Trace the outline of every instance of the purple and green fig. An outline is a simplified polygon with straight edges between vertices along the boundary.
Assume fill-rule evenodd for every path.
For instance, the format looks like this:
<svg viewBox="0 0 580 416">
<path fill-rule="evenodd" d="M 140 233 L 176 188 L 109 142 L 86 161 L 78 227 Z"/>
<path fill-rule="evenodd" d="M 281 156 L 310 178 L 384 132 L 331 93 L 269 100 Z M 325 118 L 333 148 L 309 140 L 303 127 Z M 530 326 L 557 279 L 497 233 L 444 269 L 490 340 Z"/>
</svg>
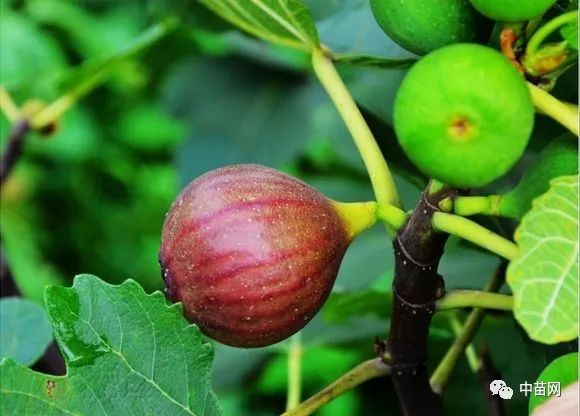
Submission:
<svg viewBox="0 0 580 416">
<path fill-rule="evenodd" d="M 239 347 L 262 347 L 281 341 L 304 327 L 315 315 L 328 297 L 337 276 L 342 259 L 350 243 L 357 234 L 375 223 L 376 203 L 339 203 L 331 200 L 305 183 L 273 169 L 257 165 L 238 165 L 218 169 L 205 174 L 191 182 L 174 201 L 163 227 L 160 260 L 168 298 L 183 303 L 186 318 L 199 326 L 206 335 L 222 343 Z"/>
</svg>

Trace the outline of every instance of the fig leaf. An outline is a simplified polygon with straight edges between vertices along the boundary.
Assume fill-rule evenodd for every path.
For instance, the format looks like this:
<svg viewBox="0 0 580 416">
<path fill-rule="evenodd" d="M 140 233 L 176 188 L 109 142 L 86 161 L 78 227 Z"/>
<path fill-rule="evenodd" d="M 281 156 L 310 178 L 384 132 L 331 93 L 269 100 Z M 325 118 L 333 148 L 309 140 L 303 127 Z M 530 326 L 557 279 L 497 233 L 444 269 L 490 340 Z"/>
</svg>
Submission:
<svg viewBox="0 0 580 416">
<path fill-rule="evenodd" d="M 534 201 L 532 209 L 524 217 L 515 235 L 521 254 L 510 263 L 507 272 L 507 281 L 514 293 L 514 315 L 532 339 L 547 344 L 553 344 L 578 338 L 578 176 L 574 175 L 556 178 L 552 182 L 549 190 Z"/>
<path fill-rule="evenodd" d="M 167 306 L 164 296 L 159 292 L 147 295 L 135 281 L 129 280 L 118 286 L 110 285 L 92 275 L 81 275 L 76 277 L 72 288 L 54 286 L 46 288 L 45 297 L 48 314 L 56 340 L 65 358 L 68 369 L 66 376 L 51 376 L 32 371 L 9 359 L 4 360 L 0 366 L 1 380 L 0 414 L 81 414 L 104 415 L 139 414 L 187 415 L 222 415 L 217 400 L 210 387 L 209 370 L 213 357 L 212 347 L 202 341 L 199 330 L 185 321 L 180 305 Z"/>
<path fill-rule="evenodd" d="M 243 0 L 234 2 L 225 0 L 200 0 L 204 5 L 221 17 L 235 26 L 258 37 L 271 42 L 305 50 L 309 50 L 319 46 L 317 31 L 309 11 L 301 0 Z"/>
</svg>

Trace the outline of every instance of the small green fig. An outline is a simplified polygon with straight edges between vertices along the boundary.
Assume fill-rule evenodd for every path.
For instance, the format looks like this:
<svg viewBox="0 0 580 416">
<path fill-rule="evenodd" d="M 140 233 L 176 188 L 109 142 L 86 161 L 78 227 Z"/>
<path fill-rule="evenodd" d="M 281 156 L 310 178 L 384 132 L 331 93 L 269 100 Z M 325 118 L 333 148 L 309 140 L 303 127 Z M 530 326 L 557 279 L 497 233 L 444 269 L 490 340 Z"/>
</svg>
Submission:
<svg viewBox="0 0 580 416">
<path fill-rule="evenodd" d="M 521 22 L 533 19 L 542 15 L 557 1 L 555 0 L 470 0 L 473 6 L 482 14 L 494 20 L 501 22 Z"/>
<path fill-rule="evenodd" d="M 454 44 L 439 49 L 423 58 L 410 69 L 397 92 L 394 107 L 394 126 L 397 137 L 403 149 L 416 166 L 426 174 L 438 180 L 458 188 L 480 187 L 504 175 L 519 160 L 527 145 L 534 125 L 534 109 L 530 94 L 523 78 L 504 56 L 493 49 L 474 44 Z"/>
<path fill-rule="evenodd" d="M 373 14 L 377 22 L 384 32 L 399 45 L 408 50 L 419 55 L 423 55 L 448 44 L 475 41 L 490 29 L 482 16 L 478 14 L 467 0 L 442 0 L 436 1 L 414 0 L 371 0 L 370 3 Z"/>
<path fill-rule="evenodd" d="M 160 260 L 168 297 L 183 304 L 186 317 L 210 337 L 225 344 L 238 347 L 261 347 L 283 340 L 304 327 L 318 311 L 330 293 L 346 250 L 355 235 L 375 222 L 376 203 L 343 204 L 332 201 L 303 182 L 273 169 L 257 165 L 238 165 L 218 169 L 205 174 L 191 182 L 174 201 L 163 227 Z"/>
</svg>

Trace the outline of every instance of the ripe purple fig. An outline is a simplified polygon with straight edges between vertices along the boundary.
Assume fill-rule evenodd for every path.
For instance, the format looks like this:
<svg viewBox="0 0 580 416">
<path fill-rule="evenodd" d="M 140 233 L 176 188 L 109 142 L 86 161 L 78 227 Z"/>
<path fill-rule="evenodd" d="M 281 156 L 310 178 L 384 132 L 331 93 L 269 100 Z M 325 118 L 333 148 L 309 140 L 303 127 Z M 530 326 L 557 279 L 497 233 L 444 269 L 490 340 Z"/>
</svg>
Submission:
<svg viewBox="0 0 580 416">
<path fill-rule="evenodd" d="M 160 260 L 168 298 L 183 304 L 186 317 L 210 337 L 222 343 L 239 347 L 261 347 L 281 341 L 304 327 L 323 305 L 336 279 L 341 261 L 349 244 L 357 233 L 371 226 L 375 221 L 376 203 L 360 203 L 346 204 L 333 201 L 301 181 L 273 169 L 257 165 L 238 165 L 218 169 L 205 174 L 191 182 L 174 201 L 163 227 Z"/>
</svg>

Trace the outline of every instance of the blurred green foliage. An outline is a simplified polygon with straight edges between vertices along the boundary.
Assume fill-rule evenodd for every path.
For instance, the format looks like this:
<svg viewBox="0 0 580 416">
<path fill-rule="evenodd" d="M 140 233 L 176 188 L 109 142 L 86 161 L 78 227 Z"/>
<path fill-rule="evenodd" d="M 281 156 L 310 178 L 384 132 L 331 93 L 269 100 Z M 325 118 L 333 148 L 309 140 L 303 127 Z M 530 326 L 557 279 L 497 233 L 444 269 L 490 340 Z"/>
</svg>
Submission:
<svg viewBox="0 0 580 416">
<path fill-rule="evenodd" d="M 92 273 L 114 284 L 132 277 L 149 291 L 163 287 L 157 260 L 163 216 L 181 187 L 203 172 L 227 164 L 251 162 L 273 166 L 300 177 L 334 199 L 348 201 L 371 200 L 372 193 L 364 167 L 336 110 L 311 74 L 308 55 L 268 44 L 241 34 L 191 0 L 134 0 L 119 2 L 103 0 L 0 0 L 0 80 L 19 105 L 33 98 L 51 102 L 84 73 L 79 64 L 95 62 L 120 50 L 160 18 L 179 16 L 183 24 L 139 56 L 115 64 L 108 81 L 80 102 L 60 120 L 57 134 L 47 139 L 32 134 L 26 142 L 24 155 L 1 192 L 2 244 L 16 281 L 25 296 L 40 303 L 46 284 L 70 284 L 75 273 Z M 384 338 L 388 330 L 388 296 L 384 300 L 384 314 L 365 313 L 364 292 L 355 297 L 356 316 L 346 320 L 336 309 L 345 294 L 372 288 L 373 311 L 381 304 L 376 294 L 389 291 L 393 268 L 390 243 L 380 226 L 361 236 L 347 252 L 328 311 L 324 310 L 304 329 L 304 396 L 316 392 L 359 361 L 372 357 L 374 337 Z M 228 415 L 268 415 L 282 412 L 286 385 L 286 343 L 258 350 L 240 350 L 217 345 L 213 375 L 215 387 Z M 403 155 L 389 126 L 394 95 L 405 71 L 344 67 L 340 70 L 376 133 L 380 145 L 393 167 L 405 207 L 411 210 L 425 180 Z M 412 57 L 384 35 L 374 21 L 366 0 L 309 0 L 322 41 L 341 53 L 366 53 L 393 58 Z M 476 345 L 489 344 L 497 364 L 511 384 L 535 379 L 545 364 L 559 350 L 531 344 L 506 314 L 490 319 Z M 498 258 L 453 239 L 440 266 L 448 287 L 480 288 L 498 265 Z M 320 411 L 321 415 L 381 414 L 399 415 L 397 400 L 388 379 L 371 381 Z M 484 399 L 476 378 L 462 361 L 448 390 L 448 414 L 486 415 Z M 543 119 L 531 147 L 536 151 L 544 142 L 561 134 L 561 129 Z M 489 188 L 507 189 L 517 182 L 523 168 L 535 160 L 533 150 L 510 175 Z M 448 330 L 433 331 L 433 362 L 440 358 L 452 339 Z M 527 408 L 527 402 L 516 394 L 510 405 L 515 415 Z M 490 227 L 508 233 L 515 224 L 492 222 Z M 10 125 L 2 117 L 0 131 L 3 147 Z M 572 80 L 563 90 L 577 91 Z"/>
</svg>

